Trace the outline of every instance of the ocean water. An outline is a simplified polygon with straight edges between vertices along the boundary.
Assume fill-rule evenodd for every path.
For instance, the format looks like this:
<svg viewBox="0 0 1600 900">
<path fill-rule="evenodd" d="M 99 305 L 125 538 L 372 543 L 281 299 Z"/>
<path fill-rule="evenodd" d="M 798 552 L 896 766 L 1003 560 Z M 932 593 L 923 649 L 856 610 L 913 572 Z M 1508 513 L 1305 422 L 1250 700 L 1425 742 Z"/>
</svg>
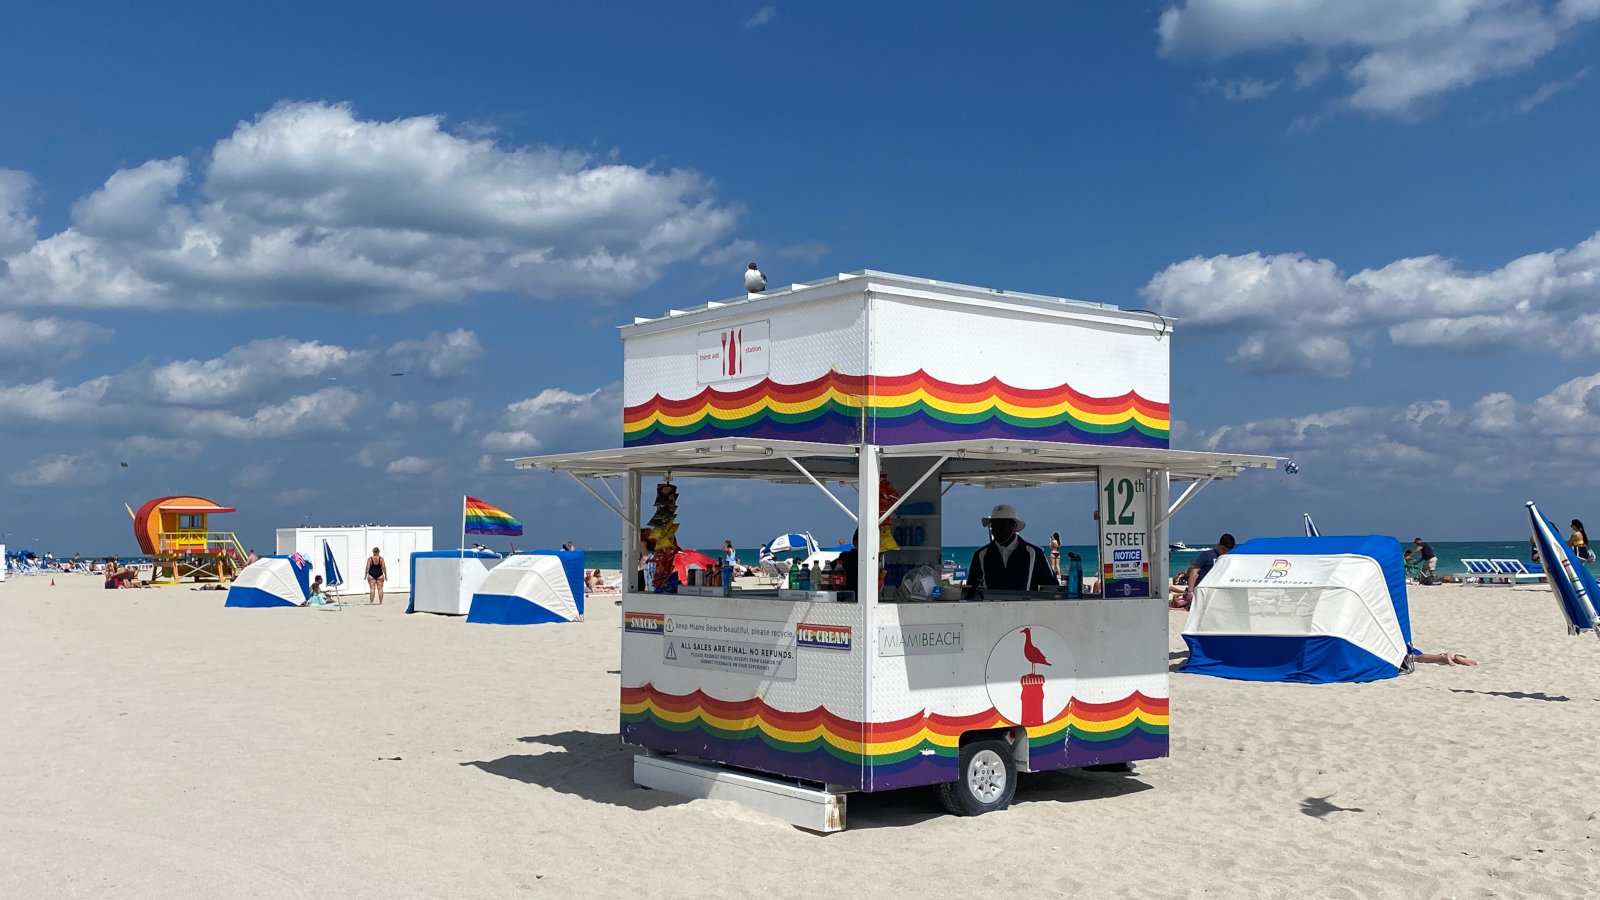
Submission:
<svg viewBox="0 0 1600 900">
<path fill-rule="evenodd" d="M 1460 561 L 1464 558 L 1513 558 L 1529 562 L 1528 541 L 1506 541 L 1430 542 L 1439 558 L 1439 574 L 1462 574 L 1467 571 Z M 621 568 L 621 555 L 618 550 L 586 550 L 586 566 L 590 568 L 613 569 Z M 1083 559 L 1084 573 L 1092 576 L 1098 569 L 1099 560 L 1096 547 L 1086 545 L 1068 545 L 1063 548 L 1063 561 L 1068 551 L 1078 553 Z M 942 558 L 963 567 L 967 566 L 977 548 L 972 546 L 943 547 Z M 1171 570 L 1175 573 L 1186 567 L 1191 560 L 1208 545 L 1193 545 L 1199 549 L 1188 551 L 1174 551 L 1170 554 Z M 759 560 L 758 549 L 737 549 L 739 562 L 752 566 Z M 721 552 L 713 548 L 705 551 L 715 556 Z M 1599 573 L 1600 568 L 1589 566 Z"/>
</svg>

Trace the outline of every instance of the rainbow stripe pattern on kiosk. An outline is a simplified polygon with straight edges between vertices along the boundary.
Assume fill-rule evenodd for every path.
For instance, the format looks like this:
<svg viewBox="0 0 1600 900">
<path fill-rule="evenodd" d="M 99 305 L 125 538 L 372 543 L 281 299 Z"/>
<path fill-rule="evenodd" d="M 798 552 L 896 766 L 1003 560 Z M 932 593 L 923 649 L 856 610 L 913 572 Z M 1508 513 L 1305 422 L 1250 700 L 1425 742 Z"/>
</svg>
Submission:
<svg viewBox="0 0 1600 900">
<path fill-rule="evenodd" d="M 974 437 L 1004 437 L 1144 447 L 1167 447 L 1170 427 L 1169 406 L 1130 391 L 1117 397 L 1094 398 L 1065 385 L 1044 389 L 1016 388 L 995 378 L 973 385 L 941 381 L 920 370 L 909 375 L 861 377 L 832 372 L 806 383 L 785 384 L 766 379 L 743 389 L 724 391 L 708 386 L 692 397 L 674 401 L 658 395 L 624 410 L 624 445 L 638 445 L 730 436 L 825 440 L 854 440 L 864 408 L 869 410 L 877 444 L 895 444 Z"/>
<path fill-rule="evenodd" d="M 1011 725 L 994 709 L 968 716 L 948 716 L 923 712 L 896 721 L 864 725 L 818 707 L 806 712 L 776 711 L 759 698 L 724 702 L 699 691 L 680 696 L 662 692 L 649 685 L 621 689 L 622 737 L 629 743 L 792 776 L 879 790 L 947 781 L 956 772 L 961 733 L 972 730 L 1007 727 Z M 1074 700 L 1052 721 L 1028 729 L 1030 769 L 1044 770 L 1166 756 L 1168 733 L 1168 700 L 1138 693 L 1104 704 Z"/>
</svg>

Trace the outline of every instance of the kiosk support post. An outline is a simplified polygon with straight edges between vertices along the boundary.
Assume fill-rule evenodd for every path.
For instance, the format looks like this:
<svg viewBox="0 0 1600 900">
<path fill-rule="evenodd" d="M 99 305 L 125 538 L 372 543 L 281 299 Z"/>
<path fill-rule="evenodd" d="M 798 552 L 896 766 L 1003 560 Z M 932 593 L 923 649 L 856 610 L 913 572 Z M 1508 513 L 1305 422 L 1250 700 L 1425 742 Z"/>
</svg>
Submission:
<svg viewBox="0 0 1600 900">
<path fill-rule="evenodd" d="M 1152 589 L 1153 595 L 1165 600 L 1171 579 L 1169 546 L 1170 518 L 1167 514 L 1170 492 L 1170 472 L 1164 469 L 1152 470 L 1149 480 L 1151 493 L 1150 507 L 1155 520 L 1150 548 Z"/>
<path fill-rule="evenodd" d="M 879 596 L 880 544 L 878 523 L 879 517 L 879 494 L 878 487 L 881 465 L 878 446 L 863 443 L 858 449 L 858 471 L 857 550 L 858 556 L 857 599 L 862 615 L 861 643 L 864 651 L 863 673 L 862 744 L 867 744 L 871 736 L 866 733 L 874 716 L 872 708 L 873 688 L 872 679 L 877 650 L 877 607 Z M 870 790 L 870 770 L 863 772 L 863 784 Z M 864 755 L 862 766 L 868 768 Z"/>
<path fill-rule="evenodd" d="M 632 592 L 636 584 L 636 574 L 639 570 L 640 537 L 638 524 L 641 498 L 641 476 L 638 471 L 629 470 L 626 475 L 624 494 L 622 501 L 623 522 L 622 531 L 622 593 Z"/>
</svg>

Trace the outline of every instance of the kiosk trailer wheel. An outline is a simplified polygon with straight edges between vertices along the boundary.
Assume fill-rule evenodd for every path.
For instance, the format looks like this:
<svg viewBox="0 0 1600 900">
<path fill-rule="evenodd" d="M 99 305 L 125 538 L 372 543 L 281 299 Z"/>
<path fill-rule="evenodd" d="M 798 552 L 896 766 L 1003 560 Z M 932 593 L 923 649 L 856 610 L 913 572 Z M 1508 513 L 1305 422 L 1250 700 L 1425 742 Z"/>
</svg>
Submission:
<svg viewBox="0 0 1600 900">
<path fill-rule="evenodd" d="M 1014 797 L 1018 774 L 1013 756 L 1014 748 L 1005 740 L 997 737 L 980 739 L 962 745 L 959 758 L 958 779 L 938 786 L 938 793 L 941 803 L 949 812 L 964 816 L 973 816 L 1005 809 Z"/>
</svg>

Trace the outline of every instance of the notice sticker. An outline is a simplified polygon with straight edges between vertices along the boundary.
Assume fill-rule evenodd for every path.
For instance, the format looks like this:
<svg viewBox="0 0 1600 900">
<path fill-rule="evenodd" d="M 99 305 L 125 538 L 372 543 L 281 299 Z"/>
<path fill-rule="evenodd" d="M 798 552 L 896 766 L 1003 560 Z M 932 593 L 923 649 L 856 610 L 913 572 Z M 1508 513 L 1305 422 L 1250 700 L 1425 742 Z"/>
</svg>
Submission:
<svg viewBox="0 0 1600 900">
<path fill-rule="evenodd" d="M 683 668 L 720 671 L 778 680 L 793 681 L 796 677 L 796 633 L 793 627 L 782 621 L 751 620 L 668 615 L 664 622 L 663 660 L 665 664 Z"/>
<path fill-rule="evenodd" d="M 664 643 L 663 662 L 676 667 L 720 671 L 777 680 L 792 681 L 796 678 L 795 648 L 793 644 L 785 647 L 728 640 L 670 637 Z"/>
</svg>

